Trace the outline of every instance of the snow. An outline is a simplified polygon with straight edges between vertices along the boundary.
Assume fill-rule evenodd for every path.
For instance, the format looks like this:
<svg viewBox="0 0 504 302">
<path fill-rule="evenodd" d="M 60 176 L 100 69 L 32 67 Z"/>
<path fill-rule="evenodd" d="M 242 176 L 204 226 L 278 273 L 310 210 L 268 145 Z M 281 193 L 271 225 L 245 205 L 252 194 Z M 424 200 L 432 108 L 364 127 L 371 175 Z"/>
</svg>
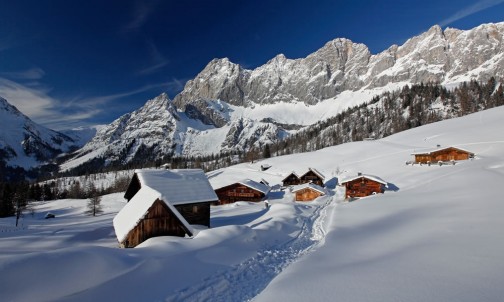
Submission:
<svg viewBox="0 0 504 302">
<path fill-rule="evenodd" d="M 349 177 L 341 180 L 340 183 L 342 184 L 355 180 L 355 179 L 364 178 L 383 184 L 386 186 L 387 186 L 387 182 L 377 176 L 366 174 L 359 174 L 353 177 Z"/>
<path fill-rule="evenodd" d="M 158 198 L 162 200 L 191 234 L 194 234 L 194 230 L 180 213 L 173 207 L 177 205 L 191 203 L 217 201 L 218 198 L 209 183 L 207 178 L 201 169 L 174 170 L 152 169 L 134 170 L 141 184 L 141 188 L 132 198 L 119 212 L 114 218 L 113 222 L 117 238 L 119 242 L 123 242 L 129 233 L 148 212 L 148 210 Z"/>
<path fill-rule="evenodd" d="M 225 183 L 223 182 L 219 183 L 219 185 L 213 186 L 215 190 L 222 188 L 235 183 L 238 183 L 250 188 L 258 191 L 262 193 L 267 194 L 271 189 L 270 187 L 262 183 L 254 181 L 250 179 L 244 179 L 234 182 Z"/>
<path fill-rule="evenodd" d="M 242 164 L 207 173 L 211 183 L 232 183 L 239 179 L 265 179 L 275 188 L 292 170 L 301 171 L 313 166 L 326 176 L 327 195 L 307 203 L 293 203 L 293 192 L 274 189 L 268 193 L 269 209 L 261 203 L 240 202 L 211 208 L 211 229 L 201 229 L 193 238 L 165 237 L 152 238 L 133 249 L 119 249 L 111 220 L 125 204 L 121 193 L 103 197 L 104 214 L 96 217 L 85 216 L 86 200 L 41 201 L 36 203 L 34 216 L 26 214 L 16 229 L 13 217 L 0 219 L 0 291 L 4 301 L 247 301 L 444 301 L 501 301 L 503 296 L 504 264 L 503 202 L 501 186 L 504 180 L 504 146 L 502 118 L 504 111 L 502 107 L 417 128 L 378 140 L 348 143 L 314 152 L 269 158 L 270 169 L 261 172 L 262 161 Z M 379 175 L 397 189 L 351 202 L 343 202 L 336 185 L 339 180 L 356 175 L 358 171 Z M 468 149 L 478 155 L 475 159 L 444 166 L 404 165 L 414 149 L 427 148 L 438 144 Z M 55 213 L 56 219 L 42 219 L 47 212 Z"/>
<path fill-rule="evenodd" d="M 301 190 L 308 188 L 310 188 L 323 194 L 327 194 L 327 191 L 323 188 L 315 184 L 311 183 L 304 183 L 306 184 L 296 185 L 298 186 L 293 186 L 292 191 L 294 193 Z"/>
<path fill-rule="evenodd" d="M 146 186 L 158 192 L 161 198 L 173 205 L 210 201 L 216 201 L 218 199 L 205 174 L 202 169 L 177 169 L 173 170 L 159 169 L 139 169 L 134 171 L 143 187 Z"/>
</svg>

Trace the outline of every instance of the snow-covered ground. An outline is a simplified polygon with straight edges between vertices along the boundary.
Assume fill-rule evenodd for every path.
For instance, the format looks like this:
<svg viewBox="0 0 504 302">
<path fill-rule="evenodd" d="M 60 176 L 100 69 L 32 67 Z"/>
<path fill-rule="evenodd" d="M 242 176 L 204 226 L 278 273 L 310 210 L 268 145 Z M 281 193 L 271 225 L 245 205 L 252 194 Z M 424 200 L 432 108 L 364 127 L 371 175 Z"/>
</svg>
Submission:
<svg viewBox="0 0 504 302">
<path fill-rule="evenodd" d="M 274 190 L 269 194 L 270 209 L 265 209 L 263 204 L 240 203 L 212 207 L 211 229 L 200 230 L 194 238 L 161 237 L 150 239 L 134 249 L 118 249 L 111 220 L 124 203 L 121 193 L 103 197 L 104 214 L 96 217 L 85 216 L 86 200 L 63 200 L 37 203 L 34 216 L 25 215 L 21 227 L 15 228 L 13 218 L 0 219 L 0 292 L 3 301 L 240 301 L 251 299 L 257 301 L 501 301 L 504 294 L 504 219 L 504 205 L 500 186 L 504 183 L 504 107 L 413 129 L 380 140 L 350 143 L 313 152 L 273 158 L 251 164 L 247 163 L 207 173 L 213 186 L 248 178 L 259 181 L 262 177 L 275 186 L 293 170 L 302 174 L 311 166 L 324 174 L 331 194 L 309 203 L 295 203 L 289 191 Z M 389 191 L 350 203 L 342 202 L 340 189 L 335 186 L 338 180 L 360 172 L 378 176 L 389 183 Z M 438 145 L 460 147 L 476 153 L 476 159 L 445 166 L 404 165 L 411 157 L 410 152 Z M 44 220 L 46 212 L 53 212 L 57 218 Z M 266 171 L 259 171 L 264 162 L 273 166 Z"/>
</svg>

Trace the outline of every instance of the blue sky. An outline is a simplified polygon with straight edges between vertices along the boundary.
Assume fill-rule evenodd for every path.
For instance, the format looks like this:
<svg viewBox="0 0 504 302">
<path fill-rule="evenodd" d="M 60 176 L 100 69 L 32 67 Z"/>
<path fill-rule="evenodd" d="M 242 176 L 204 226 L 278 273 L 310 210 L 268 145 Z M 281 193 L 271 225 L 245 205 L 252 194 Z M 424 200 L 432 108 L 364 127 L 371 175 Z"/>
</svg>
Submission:
<svg viewBox="0 0 504 302">
<path fill-rule="evenodd" d="M 435 24 L 463 29 L 469 29 L 484 23 L 504 21 L 504 0 L 435 0 L 408 1 L 404 0 L 377 1 L 367 0 L 333 1 L 267 0 L 246 1 L 144 0 L 90 0 L 86 1 L 46 0 L 0 0 L 0 95 L 38 123 L 56 129 L 109 123 L 123 114 L 141 107 L 148 100 L 166 91 L 171 99 L 182 89 L 186 81 L 195 77 L 211 59 L 225 57 L 248 68 L 260 66 L 279 53 L 283 53 L 289 58 L 305 57 L 333 39 L 343 37 L 367 45 L 373 54 L 383 51 L 393 44 L 402 44 L 409 38 L 425 31 Z"/>
</svg>

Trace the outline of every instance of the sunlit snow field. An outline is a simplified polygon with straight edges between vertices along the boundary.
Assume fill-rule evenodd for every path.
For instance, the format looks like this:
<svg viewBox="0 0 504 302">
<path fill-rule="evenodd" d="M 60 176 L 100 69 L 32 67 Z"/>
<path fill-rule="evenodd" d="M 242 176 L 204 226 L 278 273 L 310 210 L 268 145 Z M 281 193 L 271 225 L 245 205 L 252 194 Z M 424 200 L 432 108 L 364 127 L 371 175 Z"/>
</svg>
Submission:
<svg viewBox="0 0 504 302">
<path fill-rule="evenodd" d="M 246 163 L 207 173 L 211 184 L 217 187 L 245 178 L 264 179 L 276 186 L 290 172 L 304 173 L 310 166 L 325 174 L 330 194 L 309 203 L 293 202 L 292 192 L 275 189 L 269 195 L 270 208 L 266 209 L 263 203 L 239 203 L 211 208 L 211 229 L 201 229 L 194 238 L 160 237 L 150 239 L 134 249 L 119 249 L 111 220 L 125 203 L 121 193 L 104 196 L 102 202 L 104 213 L 96 217 L 85 216 L 87 200 L 61 200 L 36 203 L 34 215 L 27 212 L 16 229 L 14 218 L 0 218 L 0 301 L 240 301 L 252 299 L 258 301 L 499 301 L 504 297 L 504 231 L 502 185 L 504 181 L 504 108 L 496 108 L 467 116 L 417 128 L 375 141 L 355 142 L 308 153 L 277 157 L 253 163 Z M 379 176 L 390 184 L 385 193 L 343 203 L 339 188 L 334 186 L 341 179 L 360 172 Z M 476 159 L 446 166 L 406 165 L 411 152 L 438 145 L 463 148 L 476 153 Z M 266 162 L 273 167 L 261 172 L 260 166 Z M 56 215 L 55 219 L 43 219 L 48 211 Z"/>
</svg>

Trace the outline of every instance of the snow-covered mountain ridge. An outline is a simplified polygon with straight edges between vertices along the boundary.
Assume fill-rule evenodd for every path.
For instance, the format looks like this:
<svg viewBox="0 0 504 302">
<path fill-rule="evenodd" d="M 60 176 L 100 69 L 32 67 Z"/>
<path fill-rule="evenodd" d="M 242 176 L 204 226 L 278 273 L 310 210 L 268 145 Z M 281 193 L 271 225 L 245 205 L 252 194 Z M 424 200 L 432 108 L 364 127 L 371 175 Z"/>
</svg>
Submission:
<svg viewBox="0 0 504 302">
<path fill-rule="evenodd" d="M 0 97 L 0 120 L 2 130 L 0 133 L 0 160 L 10 167 L 20 167 L 26 169 L 36 167 L 51 160 L 60 153 L 69 151 L 78 147 L 76 141 L 72 138 L 62 133 L 51 130 L 32 121 L 15 107 L 8 103 L 5 99 Z"/>
<path fill-rule="evenodd" d="M 154 160 L 173 155 L 192 156 L 209 155 L 229 151 L 246 151 L 253 146 L 259 147 L 279 141 L 300 127 L 307 126 L 336 115 L 349 107 L 361 104 L 386 91 L 398 89 L 405 85 L 423 82 L 438 82 L 446 85 L 473 79 L 484 81 L 493 76 L 497 78 L 504 78 L 504 46 L 502 42 L 504 35 L 504 23 L 482 25 L 467 31 L 448 28 L 443 31 L 439 26 L 434 26 L 424 33 L 410 39 L 400 46 L 395 45 L 374 56 L 365 45 L 345 39 L 335 39 L 305 58 L 288 60 L 284 55 L 278 55 L 265 64 L 253 70 L 246 69 L 226 58 L 212 60 L 194 79 L 187 82 L 183 91 L 171 101 L 163 94 L 147 102 L 145 106 L 130 114 L 126 114 L 99 131 L 95 137 L 69 161 L 63 165 L 63 171 L 97 158 L 116 163 L 128 163 L 137 159 Z"/>
</svg>

